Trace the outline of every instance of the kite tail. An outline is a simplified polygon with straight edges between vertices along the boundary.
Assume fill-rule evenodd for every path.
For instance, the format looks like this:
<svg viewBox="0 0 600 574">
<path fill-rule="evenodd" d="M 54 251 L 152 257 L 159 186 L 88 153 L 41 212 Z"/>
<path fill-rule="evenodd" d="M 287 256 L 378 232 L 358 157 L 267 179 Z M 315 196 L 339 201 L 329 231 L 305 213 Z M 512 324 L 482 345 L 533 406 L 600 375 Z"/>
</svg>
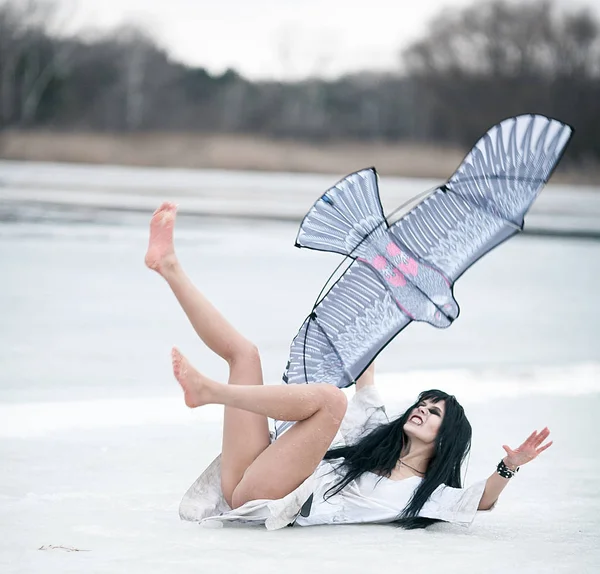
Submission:
<svg viewBox="0 0 600 574">
<path fill-rule="evenodd" d="M 331 251 L 355 257 L 363 255 L 367 247 L 365 239 L 369 238 L 374 239 L 374 235 L 386 233 L 388 226 L 384 216 L 379 195 L 376 172 L 374 168 L 368 168 L 354 173 L 343 179 L 323 194 L 306 215 L 301 225 L 296 241 L 296 247 L 305 247 L 323 251 Z"/>
</svg>

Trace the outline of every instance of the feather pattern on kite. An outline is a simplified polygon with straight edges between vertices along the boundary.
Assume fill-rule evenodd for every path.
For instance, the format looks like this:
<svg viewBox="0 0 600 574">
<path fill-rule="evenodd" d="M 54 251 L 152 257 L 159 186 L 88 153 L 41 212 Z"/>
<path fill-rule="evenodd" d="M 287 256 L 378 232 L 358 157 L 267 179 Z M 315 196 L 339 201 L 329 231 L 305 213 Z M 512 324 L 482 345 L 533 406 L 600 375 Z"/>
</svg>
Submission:
<svg viewBox="0 0 600 574">
<path fill-rule="evenodd" d="M 345 273 L 317 303 L 292 342 L 288 364 L 284 376 L 284 383 L 326 382 L 342 388 L 353 384 L 381 350 L 412 321 L 425 321 L 437 327 L 448 327 L 458 316 L 459 308 L 453 296 L 452 286 L 464 271 L 486 253 L 522 229 L 525 215 L 554 170 L 572 134 L 572 128 L 562 122 L 539 115 L 525 115 L 508 119 L 492 127 L 473 147 L 451 178 L 392 225 L 385 219 L 379 195 L 377 175 L 373 167 L 351 174 L 323 194 L 303 219 L 296 242 L 296 246 L 339 253 L 354 260 Z"/>
</svg>

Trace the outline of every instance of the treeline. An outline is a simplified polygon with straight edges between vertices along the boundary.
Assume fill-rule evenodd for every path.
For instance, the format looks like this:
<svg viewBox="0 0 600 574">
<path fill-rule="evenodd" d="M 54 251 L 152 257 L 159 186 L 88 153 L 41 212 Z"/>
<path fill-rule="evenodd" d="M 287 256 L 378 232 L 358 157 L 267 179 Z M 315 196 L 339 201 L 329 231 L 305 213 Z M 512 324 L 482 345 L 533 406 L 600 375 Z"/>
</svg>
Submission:
<svg viewBox="0 0 600 574">
<path fill-rule="evenodd" d="M 600 158 L 600 22 L 588 11 L 560 12 L 552 2 L 544 0 L 513 3 L 500 0 L 478 2 L 460 11 L 443 11 L 431 24 L 423 38 L 402 52 L 398 70 L 386 74 L 360 73 L 330 81 L 315 79 L 290 83 L 249 81 L 232 70 L 218 76 L 173 60 L 151 37 L 136 28 L 123 28 L 98 38 L 66 37 L 51 33 L 56 6 L 37 0 L 9 0 L 0 4 L 0 130 L 41 128 L 63 130 L 132 131 L 196 131 L 210 133 L 239 133 L 311 140 L 439 141 L 469 145 L 489 126 L 509 115 L 536 112 L 554 116 L 575 126 L 578 131 L 568 154 L 573 159 Z"/>
</svg>

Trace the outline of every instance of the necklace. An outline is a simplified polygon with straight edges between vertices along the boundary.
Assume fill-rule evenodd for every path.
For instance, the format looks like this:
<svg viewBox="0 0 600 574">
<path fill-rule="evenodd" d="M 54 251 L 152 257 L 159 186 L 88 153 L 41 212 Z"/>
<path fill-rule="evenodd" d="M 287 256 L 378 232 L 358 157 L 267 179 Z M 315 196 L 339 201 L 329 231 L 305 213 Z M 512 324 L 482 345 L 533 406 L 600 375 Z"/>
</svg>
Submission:
<svg viewBox="0 0 600 574">
<path fill-rule="evenodd" d="M 409 465 L 400 459 L 399 458 L 397 465 L 403 465 L 410 469 L 419 474 L 424 475 L 425 473 Z"/>
</svg>

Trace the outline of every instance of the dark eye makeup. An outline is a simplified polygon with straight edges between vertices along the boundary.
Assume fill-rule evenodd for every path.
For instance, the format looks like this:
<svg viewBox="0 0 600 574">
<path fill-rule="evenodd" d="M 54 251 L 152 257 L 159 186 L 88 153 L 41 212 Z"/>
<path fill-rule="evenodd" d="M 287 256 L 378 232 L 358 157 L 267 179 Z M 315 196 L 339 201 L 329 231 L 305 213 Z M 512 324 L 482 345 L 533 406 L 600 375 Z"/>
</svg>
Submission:
<svg viewBox="0 0 600 574">
<path fill-rule="evenodd" d="M 424 403 L 422 402 L 417 405 L 417 407 L 424 407 L 428 409 L 430 413 L 441 417 L 442 413 L 440 409 L 439 408 L 434 406 L 433 407 L 429 407 Z"/>
</svg>

